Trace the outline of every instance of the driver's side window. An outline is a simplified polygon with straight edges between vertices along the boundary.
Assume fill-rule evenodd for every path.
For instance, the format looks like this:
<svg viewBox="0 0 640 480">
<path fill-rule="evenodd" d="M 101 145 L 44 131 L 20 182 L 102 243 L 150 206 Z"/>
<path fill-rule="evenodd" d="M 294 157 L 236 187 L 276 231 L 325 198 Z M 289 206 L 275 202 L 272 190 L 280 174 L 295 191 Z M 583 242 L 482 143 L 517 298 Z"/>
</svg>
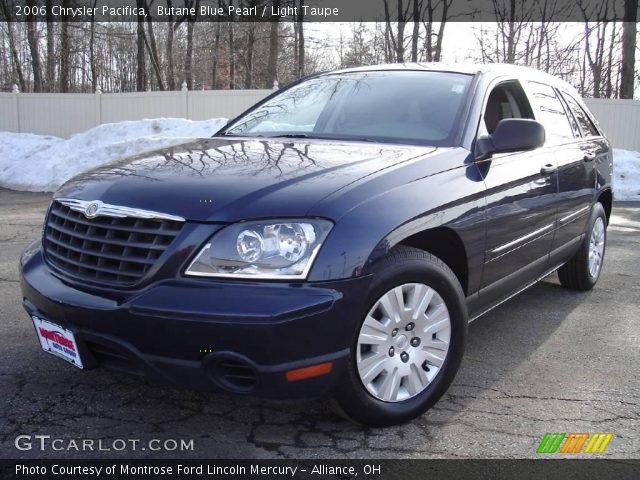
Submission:
<svg viewBox="0 0 640 480">
<path fill-rule="evenodd" d="M 488 99 L 484 114 L 484 126 L 487 134 L 492 134 L 500 120 L 511 118 L 521 118 L 534 119 L 533 113 L 525 93 L 519 83 L 515 80 L 501 83 L 495 87 L 491 92 Z"/>
</svg>

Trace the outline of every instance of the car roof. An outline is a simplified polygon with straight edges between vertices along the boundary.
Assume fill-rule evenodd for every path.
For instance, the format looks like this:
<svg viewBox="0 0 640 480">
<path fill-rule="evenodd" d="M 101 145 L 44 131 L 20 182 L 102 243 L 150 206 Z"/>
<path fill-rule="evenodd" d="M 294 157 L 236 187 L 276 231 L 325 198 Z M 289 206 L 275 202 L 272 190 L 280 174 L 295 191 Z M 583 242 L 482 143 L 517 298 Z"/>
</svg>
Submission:
<svg viewBox="0 0 640 480">
<path fill-rule="evenodd" d="M 376 71 L 432 71 L 447 72 L 474 75 L 481 75 L 487 77 L 498 77 L 508 75 L 512 75 L 518 78 L 543 82 L 556 87 L 566 89 L 578 95 L 575 90 L 571 85 L 559 78 L 542 71 L 533 68 L 501 63 L 489 63 L 485 64 L 467 63 L 423 62 L 417 63 L 405 63 L 387 64 L 367 66 L 349 68 L 331 72 L 325 72 L 327 74 Z"/>
</svg>

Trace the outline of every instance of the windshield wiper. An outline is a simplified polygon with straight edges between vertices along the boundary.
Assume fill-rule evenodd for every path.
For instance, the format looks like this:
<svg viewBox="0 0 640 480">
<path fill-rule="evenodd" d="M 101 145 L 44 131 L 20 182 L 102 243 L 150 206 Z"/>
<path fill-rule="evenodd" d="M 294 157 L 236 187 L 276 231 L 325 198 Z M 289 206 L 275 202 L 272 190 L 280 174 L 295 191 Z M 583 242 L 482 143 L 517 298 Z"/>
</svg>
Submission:
<svg viewBox="0 0 640 480">
<path fill-rule="evenodd" d="M 287 134 L 278 134 L 267 136 L 267 138 L 300 138 L 319 139 L 326 140 L 345 141 L 368 142 L 377 143 L 377 140 L 368 137 L 334 136 L 321 134 L 297 133 L 289 133 Z"/>
<path fill-rule="evenodd" d="M 266 137 L 268 138 L 320 138 L 322 137 L 313 136 L 306 133 L 289 133 L 287 134 L 280 134 L 270 135 Z"/>
</svg>

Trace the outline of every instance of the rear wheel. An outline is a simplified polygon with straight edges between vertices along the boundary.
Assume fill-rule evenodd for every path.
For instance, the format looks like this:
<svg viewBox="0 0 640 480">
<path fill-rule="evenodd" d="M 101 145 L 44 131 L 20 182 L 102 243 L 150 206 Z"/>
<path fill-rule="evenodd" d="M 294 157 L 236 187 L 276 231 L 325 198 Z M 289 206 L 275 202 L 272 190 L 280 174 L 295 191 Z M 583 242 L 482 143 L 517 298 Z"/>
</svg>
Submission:
<svg viewBox="0 0 640 480">
<path fill-rule="evenodd" d="M 435 256 L 415 248 L 402 247 L 395 249 L 376 266 L 374 280 L 360 326 L 353 340 L 349 369 L 337 391 L 336 399 L 343 413 L 358 423 L 374 426 L 386 426 L 408 421 L 420 415 L 437 402 L 449 386 L 457 371 L 463 353 L 468 321 L 464 296 L 458 280 L 448 267 Z"/>
<path fill-rule="evenodd" d="M 578 290 L 589 290 L 596 284 L 601 272 L 603 264 L 606 244 L 606 230 L 607 220 L 605 211 L 603 207 L 600 203 L 596 203 L 592 210 L 585 237 L 580 248 L 573 258 L 558 270 L 558 273 L 561 284 L 565 287 Z"/>
</svg>

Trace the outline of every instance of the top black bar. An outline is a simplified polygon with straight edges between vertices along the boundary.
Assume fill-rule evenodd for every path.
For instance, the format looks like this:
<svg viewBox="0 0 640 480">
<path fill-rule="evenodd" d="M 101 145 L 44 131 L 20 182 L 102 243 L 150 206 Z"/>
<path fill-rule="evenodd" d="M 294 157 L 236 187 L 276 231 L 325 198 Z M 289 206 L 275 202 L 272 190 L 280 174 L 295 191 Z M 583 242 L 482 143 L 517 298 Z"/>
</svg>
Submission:
<svg viewBox="0 0 640 480">
<path fill-rule="evenodd" d="M 547 22 L 624 21 L 624 0 L 615 0 L 608 2 L 601 0 L 448 0 L 172 0 L 65 0 L 50 0 L 48 9 L 44 0 L 2 0 L 8 9 L 0 9 L 0 20 L 15 22 L 30 20 L 44 21 L 113 22 L 149 20 L 156 22 L 173 22 L 180 20 L 192 22 L 293 21 L 318 22 L 413 22 L 416 15 L 421 22 L 439 22 L 443 20 L 459 22 L 473 21 L 502 22 Z M 417 3 L 418 15 L 413 14 Z"/>
</svg>

